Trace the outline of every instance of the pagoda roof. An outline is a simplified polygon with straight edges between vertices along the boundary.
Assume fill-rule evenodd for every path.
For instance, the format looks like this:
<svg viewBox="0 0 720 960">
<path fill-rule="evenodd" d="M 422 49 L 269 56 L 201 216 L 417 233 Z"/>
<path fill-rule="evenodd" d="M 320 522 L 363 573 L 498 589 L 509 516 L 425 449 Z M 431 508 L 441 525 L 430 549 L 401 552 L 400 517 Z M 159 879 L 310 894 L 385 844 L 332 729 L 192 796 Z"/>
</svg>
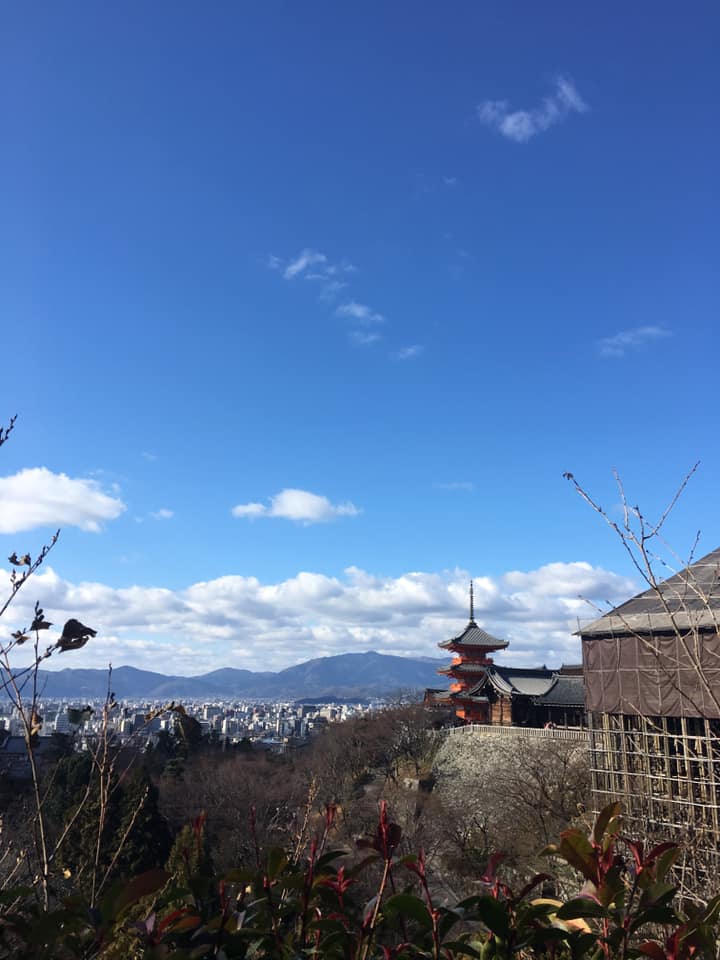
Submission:
<svg viewBox="0 0 720 960">
<path fill-rule="evenodd" d="M 489 668 L 488 664 L 477 663 L 464 661 L 465 662 L 452 663 L 445 667 L 439 668 L 437 672 L 444 675 L 460 674 L 461 675 L 473 675 L 484 674 Z"/>
<path fill-rule="evenodd" d="M 471 619 L 460 634 L 438 644 L 439 648 L 448 649 L 458 646 L 464 646 L 477 648 L 482 647 L 496 649 L 503 649 L 508 646 L 508 642 L 498 639 L 477 625 L 474 619 Z"/>
</svg>

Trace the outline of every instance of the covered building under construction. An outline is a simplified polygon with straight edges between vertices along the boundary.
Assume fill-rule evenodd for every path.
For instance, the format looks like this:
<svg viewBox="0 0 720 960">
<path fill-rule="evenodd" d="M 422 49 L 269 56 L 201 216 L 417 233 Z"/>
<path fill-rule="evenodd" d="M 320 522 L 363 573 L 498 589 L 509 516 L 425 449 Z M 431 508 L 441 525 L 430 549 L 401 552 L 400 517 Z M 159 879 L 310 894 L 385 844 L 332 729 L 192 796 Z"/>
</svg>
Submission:
<svg viewBox="0 0 720 960">
<path fill-rule="evenodd" d="M 716 874 L 720 859 L 720 548 L 666 579 L 581 629 L 586 701 L 591 740 L 593 792 L 597 809 L 613 800 L 622 799 L 629 832 L 681 841 L 705 876 Z"/>
</svg>

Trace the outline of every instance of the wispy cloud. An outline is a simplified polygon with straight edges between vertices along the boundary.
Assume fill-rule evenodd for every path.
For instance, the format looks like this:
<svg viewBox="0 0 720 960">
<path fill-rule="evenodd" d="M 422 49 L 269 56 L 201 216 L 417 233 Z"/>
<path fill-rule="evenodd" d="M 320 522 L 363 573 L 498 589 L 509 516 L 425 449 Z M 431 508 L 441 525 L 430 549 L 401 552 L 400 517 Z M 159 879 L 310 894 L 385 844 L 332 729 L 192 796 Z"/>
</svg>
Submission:
<svg viewBox="0 0 720 960">
<path fill-rule="evenodd" d="M 457 177 L 453 176 L 443 176 L 443 183 L 447 186 L 455 186 L 458 182 Z"/>
<path fill-rule="evenodd" d="M 281 273 L 285 279 L 290 280 L 302 275 L 306 280 L 315 281 L 327 281 L 334 277 L 357 272 L 356 266 L 346 259 L 342 259 L 339 263 L 331 263 L 326 254 L 311 248 L 304 248 L 295 258 L 285 259 L 273 254 L 269 255 L 266 260 L 266 266 L 270 269 Z"/>
<path fill-rule="evenodd" d="M 414 345 L 409 345 L 400 349 L 397 354 L 398 359 L 403 360 L 409 360 L 418 357 L 423 351 L 424 347 L 420 344 L 412 344 Z"/>
<path fill-rule="evenodd" d="M 81 478 L 72 478 L 63 473 L 57 474 L 44 467 L 24 469 L 12 476 L 0 478 L 0 534 L 11 534 L 42 527 L 76 526 L 85 531 L 100 532 L 104 521 L 116 519 L 125 511 L 126 507 L 122 500 L 103 491 L 96 480 Z"/>
<path fill-rule="evenodd" d="M 378 332 L 365 330 L 351 330 L 348 335 L 350 342 L 356 346 L 369 346 L 381 340 L 382 338 Z"/>
<path fill-rule="evenodd" d="M 653 325 L 647 325 L 621 331 L 614 335 L 600 339 L 598 345 L 601 355 L 608 357 L 623 357 L 627 351 L 640 349 L 649 343 L 672 336 L 672 332 L 666 328 Z"/>
<path fill-rule="evenodd" d="M 302 522 L 307 524 L 332 521 L 342 516 L 355 516 L 361 511 L 351 502 L 334 504 L 324 496 L 300 489 L 288 488 L 270 498 L 269 504 L 254 502 L 235 506 L 232 510 L 233 517 L 254 519 L 263 517 L 276 518 L 283 518 Z"/>
<path fill-rule="evenodd" d="M 155 462 L 159 459 L 157 455 L 148 451 L 144 451 L 140 454 L 146 461 L 151 462 Z"/>
<path fill-rule="evenodd" d="M 505 137 L 518 143 L 527 142 L 538 134 L 559 123 L 572 113 L 583 114 L 589 109 L 572 82 L 566 78 L 560 77 L 556 80 L 554 92 L 543 99 L 540 105 L 530 109 L 511 110 L 506 100 L 488 100 L 477 106 L 477 116 L 482 123 L 496 130 Z"/>
<path fill-rule="evenodd" d="M 269 269 L 279 271 L 283 270 L 285 262 L 282 258 L 271 254 L 267 256 L 266 265 Z"/>
<path fill-rule="evenodd" d="M 319 300 L 326 303 L 336 302 L 340 294 L 350 286 L 352 275 L 358 272 L 358 268 L 346 258 L 333 262 L 323 253 L 309 247 L 304 249 L 295 258 L 287 260 L 271 254 L 266 261 L 266 266 L 289 281 L 301 276 L 307 281 L 319 284 Z M 384 315 L 372 307 L 353 298 L 341 303 L 334 308 L 335 315 L 349 321 L 348 340 L 355 346 L 368 346 L 382 339 L 380 334 L 370 329 L 385 322 Z M 417 346 L 399 351 L 402 359 L 407 359 L 420 350 Z M 406 354 L 407 349 L 413 351 Z"/>
<path fill-rule="evenodd" d="M 336 263 L 331 263 L 326 254 L 311 248 L 305 248 L 293 259 L 284 259 L 275 255 L 269 255 L 266 260 L 266 267 L 281 274 L 283 278 L 290 281 L 301 276 L 307 281 L 320 284 L 319 300 L 327 302 L 335 300 L 339 293 L 349 285 L 346 277 L 357 272 L 357 267 L 345 258 Z"/>
<path fill-rule="evenodd" d="M 299 275 L 309 268 L 318 264 L 323 264 L 327 262 L 327 256 L 318 251 L 306 248 L 293 260 L 289 262 L 282 272 L 285 279 L 291 279 Z"/>
<path fill-rule="evenodd" d="M 160 508 L 159 510 L 150 512 L 149 516 L 153 519 L 159 520 L 163 520 L 172 519 L 174 516 L 174 511 L 166 508 Z"/>
<path fill-rule="evenodd" d="M 345 318 L 349 318 L 365 326 L 368 326 L 384 322 L 384 317 L 367 305 L 353 301 L 339 305 L 336 311 L 337 316 Z"/>
<path fill-rule="evenodd" d="M 319 296 L 322 301 L 333 301 L 343 289 L 347 288 L 348 282 L 333 279 L 325 282 L 321 288 Z"/>
<path fill-rule="evenodd" d="M 349 274 L 356 273 L 358 268 L 353 264 L 344 258 L 339 264 L 330 264 L 326 267 L 325 272 L 328 276 L 334 276 L 340 274 Z"/>
</svg>

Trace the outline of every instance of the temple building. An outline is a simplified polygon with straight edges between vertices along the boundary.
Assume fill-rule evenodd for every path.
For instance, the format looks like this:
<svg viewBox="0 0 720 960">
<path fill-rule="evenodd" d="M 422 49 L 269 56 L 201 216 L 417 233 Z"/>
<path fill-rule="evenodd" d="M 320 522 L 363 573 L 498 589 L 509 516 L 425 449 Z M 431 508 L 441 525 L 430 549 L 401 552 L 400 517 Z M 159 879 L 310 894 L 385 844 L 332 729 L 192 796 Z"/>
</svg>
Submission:
<svg viewBox="0 0 720 960">
<path fill-rule="evenodd" d="M 624 816 L 631 828 L 656 842 L 667 840 L 680 841 L 683 851 L 678 870 L 692 886 L 697 881 L 704 897 L 717 890 L 720 865 L 720 547 L 580 629 L 591 742 L 591 769 L 594 804 L 598 810 L 611 800 L 622 799 Z"/>
<path fill-rule="evenodd" d="M 472 581 L 470 587 L 470 614 L 468 624 L 460 634 L 438 644 L 441 649 L 450 651 L 453 657 L 449 665 L 437 671 L 451 680 L 449 689 L 427 689 L 425 696 L 426 706 L 451 709 L 454 722 L 499 725 L 518 725 L 541 727 L 551 723 L 557 726 L 583 726 L 585 721 L 583 678 L 581 668 L 570 666 L 553 671 L 545 667 L 533 668 L 516 668 L 497 665 L 490 655 L 508 648 L 508 642 L 497 638 L 478 626 L 474 617 L 474 598 Z"/>
</svg>

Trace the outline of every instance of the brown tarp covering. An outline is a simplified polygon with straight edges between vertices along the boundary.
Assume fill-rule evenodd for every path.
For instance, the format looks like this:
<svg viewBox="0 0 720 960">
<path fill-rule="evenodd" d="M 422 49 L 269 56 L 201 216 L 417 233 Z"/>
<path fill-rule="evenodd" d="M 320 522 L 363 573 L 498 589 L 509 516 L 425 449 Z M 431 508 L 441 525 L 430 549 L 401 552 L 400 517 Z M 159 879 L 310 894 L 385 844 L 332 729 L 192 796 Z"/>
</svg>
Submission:
<svg viewBox="0 0 720 960">
<path fill-rule="evenodd" d="M 694 631 L 683 636 L 648 636 L 632 635 L 598 638 L 582 638 L 586 707 L 591 712 L 653 716 L 674 716 L 720 718 L 720 638 L 716 633 L 710 634 Z"/>
</svg>

